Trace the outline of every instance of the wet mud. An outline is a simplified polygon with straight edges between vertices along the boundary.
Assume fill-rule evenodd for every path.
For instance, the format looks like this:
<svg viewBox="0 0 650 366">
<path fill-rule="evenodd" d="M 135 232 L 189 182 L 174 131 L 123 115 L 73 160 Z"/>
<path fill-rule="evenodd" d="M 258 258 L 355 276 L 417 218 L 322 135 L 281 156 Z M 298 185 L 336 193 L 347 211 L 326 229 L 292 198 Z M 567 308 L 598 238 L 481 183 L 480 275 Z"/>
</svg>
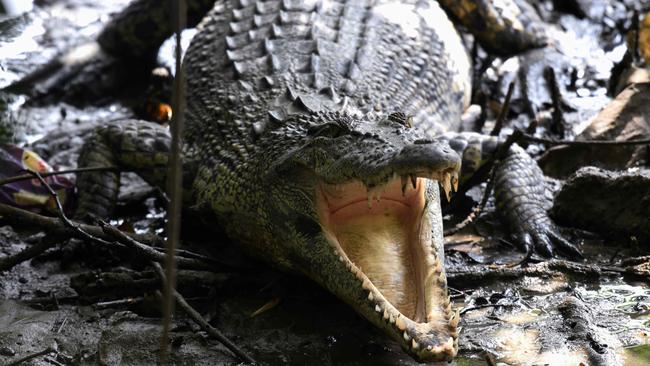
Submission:
<svg viewBox="0 0 650 366">
<path fill-rule="evenodd" d="M 490 207 L 475 225 L 446 239 L 448 276 L 454 307 L 462 309 L 459 357 L 451 364 L 462 365 L 508 364 L 633 365 L 649 364 L 650 298 L 648 249 L 631 240 L 625 226 L 615 238 L 596 236 L 577 231 L 567 231 L 572 241 L 581 245 L 587 260 L 578 264 L 532 262 L 525 266 L 515 266 L 525 255 L 513 249 Z M 35 259 L 0 274 L 0 365 L 38 352 L 50 351 L 24 364 L 30 365 L 140 365 L 156 363 L 161 327 L 157 282 L 143 263 L 61 239 L 61 243 Z M 271 365 L 418 365 L 393 343 L 335 297 L 306 280 L 280 273 L 248 260 L 229 245 L 227 237 L 186 224 L 184 240 L 186 247 L 223 257 L 232 266 L 204 274 L 180 273 L 178 289 L 211 323 L 259 361 Z M 650 5 L 641 1 L 576 1 L 577 7 L 556 11 L 553 1 L 535 2 L 542 18 L 550 24 L 551 46 L 505 60 L 490 61 L 476 87 L 475 101 L 483 104 L 487 115 L 477 128 L 490 132 L 510 80 L 518 81 L 503 135 L 528 126 L 534 117 L 538 120 L 537 134 L 546 135 L 552 130 L 552 97 L 543 71 L 550 65 L 555 71 L 561 95 L 566 138 L 582 133 L 591 118 L 611 101 L 606 89 L 613 65 L 622 58 L 626 48 L 623 30 L 629 28 L 632 9 Z M 6 86 L 73 45 L 92 39 L 111 14 L 121 8 L 127 1 L 99 2 L 79 0 L 39 1 L 26 14 L 0 15 L 0 86 Z M 28 105 L 25 96 L 0 94 L 0 137 L 34 150 L 57 168 L 73 168 L 84 137 L 96 126 L 113 119 L 133 117 L 133 100 L 113 100 L 100 106 Z M 640 202 L 619 179 L 642 183 L 646 177 L 613 178 L 598 172 L 581 171 L 575 179 L 564 183 L 556 211 L 569 225 L 591 217 L 593 230 L 602 226 L 598 202 L 617 200 L 620 211 Z M 142 233 L 164 234 L 164 204 L 145 183 L 130 174 L 120 194 L 120 217 L 112 223 Z M 174 322 L 172 339 L 173 365 L 222 365 L 239 364 L 232 354 L 179 313 Z M 43 235 L 29 230 L 16 231 L 0 220 L 0 256 L 15 254 Z M 470 206 L 481 198 L 481 186 L 456 199 Z M 171 45 L 165 44 L 159 61 L 171 65 Z M 532 144 L 527 150 L 536 157 L 546 148 Z M 476 66 L 488 59 L 486 52 L 478 50 Z M 450 226 L 467 212 L 448 215 Z M 639 257 L 635 263 L 624 263 L 624 259 Z M 251 315 L 266 305 L 269 309 L 257 315 Z"/>
</svg>

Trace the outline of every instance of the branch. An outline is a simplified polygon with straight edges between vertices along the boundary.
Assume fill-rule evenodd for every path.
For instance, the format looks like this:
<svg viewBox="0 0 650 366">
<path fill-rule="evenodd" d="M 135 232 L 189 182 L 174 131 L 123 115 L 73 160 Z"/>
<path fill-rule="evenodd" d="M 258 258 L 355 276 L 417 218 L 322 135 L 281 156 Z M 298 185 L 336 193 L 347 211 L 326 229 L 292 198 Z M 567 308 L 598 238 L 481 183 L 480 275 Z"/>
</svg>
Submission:
<svg viewBox="0 0 650 366">
<path fill-rule="evenodd" d="M 63 207 L 57 194 L 52 188 L 45 180 L 39 172 L 35 171 L 29 171 L 29 174 L 35 176 L 48 191 L 50 195 L 54 200 L 57 208 L 57 214 L 62 223 L 67 227 L 72 230 L 76 232 L 81 236 L 91 241 L 97 242 L 103 245 L 111 245 L 107 241 L 93 235 L 85 231 L 78 225 L 74 223 L 66 216 L 64 212 Z"/>
<path fill-rule="evenodd" d="M 493 129 L 490 134 L 490 135 L 494 136 L 498 136 L 503 126 L 508 113 L 511 99 L 514 89 L 515 83 L 513 80 L 508 87 L 507 93 L 505 97 L 504 102 L 501 108 L 495 124 Z"/>
<path fill-rule="evenodd" d="M 50 172 L 46 172 L 38 173 L 43 177 L 55 176 L 73 173 L 78 173 L 96 171 L 119 171 L 120 169 L 115 166 L 97 166 L 95 167 L 89 167 L 56 171 Z M 26 180 L 34 178 L 34 174 L 30 173 L 20 175 L 3 179 L 0 180 L 0 186 L 18 181 Z"/>
<path fill-rule="evenodd" d="M 237 356 L 241 360 L 256 365 L 257 363 L 252 357 L 247 354 L 217 329 L 213 327 L 194 309 L 187 303 L 183 296 L 174 289 L 172 289 L 172 295 L 179 307 L 193 320 L 201 327 L 201 329 L 217 340 Z M 156 262 L 152 262 L 152 265 L 163 283 L 163 287 L 167 287 L 166 283 L 167 283 L 162 267 Z"/>
<path fill-rule="evenodd" d="M 100 226 L 104 232 L 106 234 L 121 243 L 135 250 L 140 255 L 155 262 L 165 263 L 166 259 L 166 255 L 149 246 L 143 244 L 106 222 L 100 221 Z M 178 263 L 179 267 L 183 268 L 209 271 L 213 269 L 213 266 L 201 260 L 191 258 L 179 257 L 172 254 L 172 255 Z"/>
<path fill-rule="evenodd" d="M 584 146 L 601 145 L 618 146 L 641 145 L 650 144 L 650 139 L 627 140 L 625 141 L 599 140 L 591 140 L 587 141 L 583 140 L 560 140 L 536 137 L 529 134 L 523 133 L 521 138 L 527 141 L 532 142 L 541 143 L 551 145 L 573 145 Z"/>
<path fill-rule="evenodd" d="M 157 236 L 125 233 L 109 225 L 112 230 L 108 229 L 108 234 L 103 227 L 84 224 L 69 220 L 78 230 L 67 226 L 58 219 L 41 215 L 5 204 L 0 203 L 0 215 L 7 221 L 13 224 L 37 228 L 52 234 L 59 234 L 82 240 L 90 240 L 113 248 L 124 249 L 125 245 L 135 249 L 147 259 L 159 262 L 164 262 L 164 254 L 146 244 L 155 245 L 160 243 L 161 239 Z M 35 257 L 56 244 L 56 241 L 46 241 L 50 244 L 38 244 L 8 257 L 0 258 L 0 272 L 7 270 L 20 263 Z M 202 256 L 195 254 L 188 254 L 184 251 L 176 252 L 179 262 L 179 266 L 187 269 L 208 270 L 213 271 L 215 267 L 222 266 L 226 268 L 226 264 L 212 260 L 208 261 Z M 115 242 L 116 236 L 122 239 Z M 92 239 L 96 237 L 99 241 Z M 179 257 L 184 255 L 188 257 Z"/>
<path fill-rule="evenodd" d="M 562 138 L 565 138 L 564 118 L 561 101 L 562 97 L 558 85 L 554 69 L 548 65 L 544 70 L 543 74 L 547 82 L 553 106 L 551 130 Z"/>
<path fill-rule="evenodd" d="M 32 359 L 45 355 L 55 352 L 57 352 L 54 348 L 50 347 L 47 348 L 41 351 L 31 354 L 8 364 L 5 366 L 16 366 L 21 364 Z"/>
</svg>

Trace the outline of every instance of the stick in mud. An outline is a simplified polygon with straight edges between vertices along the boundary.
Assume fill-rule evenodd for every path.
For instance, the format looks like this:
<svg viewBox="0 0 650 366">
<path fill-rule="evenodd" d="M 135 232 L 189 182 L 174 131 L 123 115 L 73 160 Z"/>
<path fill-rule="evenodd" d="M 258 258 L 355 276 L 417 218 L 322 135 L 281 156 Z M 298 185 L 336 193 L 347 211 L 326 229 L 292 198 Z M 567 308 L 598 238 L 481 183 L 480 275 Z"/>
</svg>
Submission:
<svg viewBox="0 0 650 366">
<path fill-rule="evenodd" d="M 193 308 L 189 305 L 183 296 L 174 289 L 173 288 L 172 295 L 179 307 L 207 333 L 212 337 L 216 339 L 232 352 L 241 360 L 254 365 L 258 364 L 252 357 L 247 354 L 217 329 L 213 327 Z M 163 287 L 167 287 L 167 282 L 162 267 L 156 262 L 151 262 L 153 267 L 163 283 Z"/>
</svg>

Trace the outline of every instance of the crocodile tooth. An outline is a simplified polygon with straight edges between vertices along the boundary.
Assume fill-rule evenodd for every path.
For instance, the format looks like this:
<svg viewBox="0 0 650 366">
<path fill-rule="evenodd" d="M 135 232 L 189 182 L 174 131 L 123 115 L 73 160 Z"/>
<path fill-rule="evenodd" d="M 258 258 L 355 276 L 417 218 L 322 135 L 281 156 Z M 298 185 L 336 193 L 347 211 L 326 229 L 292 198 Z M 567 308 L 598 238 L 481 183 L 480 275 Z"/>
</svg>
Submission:
<svg viewBox="0 0 650 366">
<path fill-rule="evenodd" d="M 320 90 L 319 93 L 329 96 L 332 99 L 336 99 L 337 95 L 335 90 L 333 86 L 331 85 L 326 87 L 325 87 Z"/>
<path fill-rule="evenodd" d="M 436 264 L 433 270 L 436 273 L 440 273 L 442 272 L 442 268 L 440 260 L 438 260 L 437 259 Z"/>
<path fill-rule="evenodd" d="M 451 177 L 450 173 L 446 172 L 443 175 L 441 182 L 447 201 L 448 202 L 450 202 L 451 198 Z"/>
<path fill-rule="evenodd" d="M 396 319 L 394 314 L 392 313 L 391 313 L 389 318 L 389 322 L 392 324 L 396 323 L 395 322 L 395 318 Z"/>
<path fill-rule="evenodd" d="M 454 337 L 450 337 L 447 342 L 446 341 L 443 345 L 443 348 L 449 349 L 453 349 L 454 347 L 455 342 L 453 338 Z"/>
<path fill-rule="evenodd" d="M 398 314 L 398 315 L 395 321 L 395 324 L 400 331 L 404 331 L 406 328 L 406 324 L 401 314 Z"/>
<path fill-rule="evenodd" d="M 369 292 L 368 296 L 368 300 L 371 301 L 375 300 L 374 299 L 374 296 L 372 292 Z"/>
<path fill-rule="evenodd" d="M 413 190 L 414 189 L 416 189 L 417 183 L 417 177 L 413 174 L 410 175 L 410 177 Z"/>
<path fill-rule="evenodd" d="M 411 345 L 412 349 L 417 350 L 419 348 L 419 344 L 414 340 L 416 339 L 413 339 Z"/>
<path fill-rule="evenodd" d="M 293 102 L 298 96 L 294 90 L 289 86 L 287 86 L 285 90 L 285 97 Z"/>
<path fill-rule="evenodd" d="M 406 188 L 407 190 L 408 177 L 403 175 L 399 178 L 401 178 L 401 185 L 402 195 L 405 196 Z"/>
<path fill-rule="evenodd" d="M 452 174 L 452 187 L 454 192 L 458 192 L 459 178 L 459 176 L 458 171 L 454 171 Z"/>
<path fill-rule="evenodd" d="M 411 340 L 410 336 L 408 335 L 406 331 L 404 331 L 403 336 L 404 340 L 408 342 L 410 340 Z"/>
<path fill-rule="evenodd" d="M 447 275 L 443 272 L 441 272 L 439 276 L 438 281 L 440 285 L 445 285 L 447 281 L 446 276 Z"/>
<path fill-rule="evenodd" d="M 370 291 L 372 289 L 372 285 L 370 280 L 366 278 L 366 279 L 363 280 L 362 287 L 365 290 Z"/>
<path fill-rule="evenodd" d="M 452 313 L 452 309 L 453 311 L 452 306 L 450 302 L 448 305 L 447 303 L 447 306 L 445 310 L 447 314 L 448 314 Z"/>
<path fill-rule="evenodd" d="M 452 316 L 449 322 L 451 328 L 456 328 L 458 325 L 460 320 L 460 316 L 459 311 L 458 309 Z"/>
<path fill-rule="evenodd" d="M 379 305 L 377 304 L 375 307 L 375 311 L 379 313 L 381 312 L 381 309 Z"/>
<path fill-rule="evenodd" d="M 389 315 L 387 309 L 384 309 L 383 314 L 383 316 L 384 320 L 388 320 L 389 319 Z"/>
</svg>

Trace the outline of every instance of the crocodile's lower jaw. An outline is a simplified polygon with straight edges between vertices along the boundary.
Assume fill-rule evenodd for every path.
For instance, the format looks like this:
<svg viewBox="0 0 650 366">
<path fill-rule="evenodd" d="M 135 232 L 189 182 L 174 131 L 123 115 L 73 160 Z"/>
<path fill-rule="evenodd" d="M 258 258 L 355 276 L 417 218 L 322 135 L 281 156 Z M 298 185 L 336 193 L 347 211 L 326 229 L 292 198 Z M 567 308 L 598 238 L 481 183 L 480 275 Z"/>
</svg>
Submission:
<svg viewBox="0 0 650 366">
<path fill-rule="evenodd" d="M 427 214 L 425 188 L 427 182 L 436 183 L 423 178 L 416 178 L 404 188 L 404 181 L 396 178 L 381 187 L 381 198 L 377 197 L 378 189 L 373 189 L 373 194 L 368 194 L 365 186 L 360 182 L 353 182 L 341 185 L 320 185 L 317 195 L 320 223 L 329 242 L 338 254 L 341 264 L 356 276 L 367 297 L 361 304 L 352 303 L 353 307 L 371 321 L 381 327 L 417 359 L 424 361 L 451 359 L 457 352 L 457 326 L 460 316 L 453 312 L 447 295 L 446 280 L 442 259 L 433 245 L 431 216 Z"/>
</svg>

